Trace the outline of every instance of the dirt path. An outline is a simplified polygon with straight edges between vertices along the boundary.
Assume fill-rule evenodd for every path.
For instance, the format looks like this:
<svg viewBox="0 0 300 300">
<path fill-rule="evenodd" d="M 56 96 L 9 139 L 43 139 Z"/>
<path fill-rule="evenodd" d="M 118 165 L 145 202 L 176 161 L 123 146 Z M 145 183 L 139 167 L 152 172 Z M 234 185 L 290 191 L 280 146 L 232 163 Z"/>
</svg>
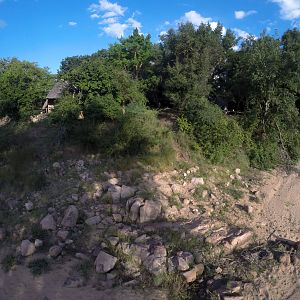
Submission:
<svg viewBox="0 0 300 300">
<path fill-rule="evenodd" d="M 300 167 L 298 167 L 288 174 L 282 171 L 275 171 L 271 174 L 265 174 L 265 182 L 260 191 L 263 199 L 261 205 L 261 210 L 259 214 L 255 215 L 253 221 L 256 233 L 260 240 L 265 241 L 269 238 L 279 237 L 296 241 L 300 241 Z M 251 299 L 297 300 L 300 300 L 300 268 L 299 264 L 281 265 L 274 269 L 272 274 L 268 274 L 268 278 L 258 278 L 256 284 L 257 284 L 258 294 Z"/>
<path fill-rule="evenodd" d="M 300 241 L 300 167 L 297 167 L 290 175 L 282 171 L 270 176 L 267 180 L 265 185 L 261 188 L 261 193 L 265 196 L 262 205 L 262 210 L 258 220 L 263 224 L 266 230 L 265 234 L 271 234 L 296 241 Z"/>
</svg>

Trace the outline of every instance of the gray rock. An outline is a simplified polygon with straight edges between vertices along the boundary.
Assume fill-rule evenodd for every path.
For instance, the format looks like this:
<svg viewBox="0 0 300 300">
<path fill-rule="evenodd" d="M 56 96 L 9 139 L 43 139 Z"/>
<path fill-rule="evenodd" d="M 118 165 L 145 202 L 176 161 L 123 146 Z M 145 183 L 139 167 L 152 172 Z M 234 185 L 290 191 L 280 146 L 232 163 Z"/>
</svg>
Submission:
<svg viewBox="0 0 300 300">
<path fill-rule="evenodd" d="M 115 246 L 118 244 L 120 239 L 118 238 L 120 237 L 116 237 L 112 236 L 110 237 L 108 237 L 107 240 L 109 241 L 110 245 Z"/>
<path fill-rule="evenodd" d="M 40 223 L 41 226 L 43 230 L 55 230 L 56 228 L 56 223 L 52 215 L 50 214 L 49 214 L 43 218 Z"/>
<path fill-rule="evenodd" d="M 113 214 L 112 216 L 115 222 L 120 223 L 123 221 L 122 215 L 120 214 Z"/>
<path fill-rule="evenodd" d="M 69 231 L 63 230 L 59 230 L 57 234 L 57 237 L 63 241 L 64 241 L 66 240 L 69 233 Z"/>
<path fill-rule="evenodd" d="M 61 254 L 62 250 L 62 248 L 60 246 L 56 245 L 54 246 L 52 246 L 49 250 L 49 255 L 50 257 L 55 258 Z"/>
<path fill-rule="evenodd" d="M 143 205 L 144 200 L 141 198 L 140 198 L 133 199 L 129 199 L 126 203 L 133 202 L 129 209 L 129 217 L 131 221 L 136 222 L 139 218 L 140 207 Z M 129 207 L 129 204 L 128 205 Z"/>
<path fill-rule="evenodd" d="M 103 274 L 108 272 L 114 268 L 117 261 L 117 258 L 103 251 L 100 251 L 95 261 L 96 271 L 97 273 L 101 273 Z"/>
<path fill-rule="evenodd" d="M 144 223 L 153 221 L 157 219 L 161 212 L 161 203 L 157 201 L 150 200 L 146 200 L 144 205 L 141 207 L 139 212 L 140 214 L 139 221 L 140 223 Z"/>
<path fill-rule="evenodd" d="M 86 220 L 85 221 L 86 224 L 92 226 L 92 225 L 96 225 L 100 223 L 101 221 L 101 217 L 99 216 L 96 216 L 89 218 Z"/>
<path fill-rule="evenodd" d="M 30 201 L 26 203 L 25 202 L 25 207 L 27 211 L 32 211 L 34 207 L 33 203 Z"/>
<path fill-rule="evenodd" d="M 79 214 L 78 210 L 75 205 L 70 205 L 65 212 L 64 218 L 63 219 L 61 223 L 63 227 L 66 227 L 71 228 L 75 226 L 77 222 Z"/>
<path fill-rule="evenodd" d="M 5 228 L 0 228 L 0 241 L 3 241 L 4 240 L 6 236 L 6 232 Z"/>
<path fill-rule="evenodd" d="M 195 177 L 191 179 L 191 184 L 194 186 L 200 185 L 204 185 L 204 180 L 203 178 L 199 178 Z"/>
<path fill-rule="evenodd" d="M 121 188 L 121 195 L 120 195 L 122 200 L 125 200 L 134 196 L 136 191 L 136 189 L 132 187 L 130 187 L 123 185 Z"/>
<path fill-rule="evenodd" d="M 39 239 L 36 239 L 34 243 L 35 247 L 38 248 L 42 247 L 43 245 L 43 241 Z"/>
<path fill-rule="evenodd" d="M 243 248 L 249 244 L 252 240 L 253 236 L 253 232 L 246 230 L 248 231 L 239 230 L 231 236 L 225 239 L 224 245 L 224 249 L 226 253 L 230 253 L 231 252 L 235 249 L 238 249 Z"/>
<path fill-rule="evenodd" d="M 89 259 L 90 258 L 86 255 L 82 253 L 79 253 L 79 252 L 75 254 L 75 256 L 76 258 L 84 261 L 88 261 Z"/>
<path fill-rule="evenodd" d="M 108 183 L 112 185 L 117 185 L 119 182 L 120 181 L 116 178 L 112 178 L 108 180 Z"/>
<path fill-rule="evenodd" d="M 143 262 L 144 267 L 152 274 L 157 275 L 166 272 L 167 268 L 166 269 L 167 261 L 167 252 L 165 247 L 161 245 L 156 246 L 152 247 L 151 252 L 152 254 L 145 258 Z"/>
<path fill-rule="evenodd" d="M 23 240 L 21 243 L 21 248 L 20 246 L 21 254 L 21 255 L 25 257 L 30 256 L 35 253 L 36 249 L 34 243 L 33 243 L 28 240 Z"/>
<path fill-rule="evenodd" d="M 180 271 L 187 271 L 190 267 L 190 266 L 194 264 L 194 258 L 192 254 L 188 252 L 185 252 L 181 251 L 177 253 L 175 261 L 176 268 Z"/>
<path fill-rule="evenodd" d="M 108 193 L 110 196 L 113 202 L 113 203 L 117 203 L 120 202 L 121 196 L 121 187 L 119 186 L 114 186 L 116 185 L 109 187 L 108 192 Z"/>
<path fill-rule="evenodd" d="M 203 274 L 204 270 L 204 266 L 203 264 L 199 264 L 195 266 L 194 267 L 194 268 L 189 271 L 182 273 L 182 274 L 185 278 L 188 284 L 189 283 L 194 282 L 197 278 L 199 276 Z"/>
<path fill-rule="evenodd" d="M 85 283 L 83 278 L 79 276 L 70 276 L 72 277 L 68 277 L 64 283 L 63 286 L 69 288 L 78 288 L 84 286 Z"/>
</svg>

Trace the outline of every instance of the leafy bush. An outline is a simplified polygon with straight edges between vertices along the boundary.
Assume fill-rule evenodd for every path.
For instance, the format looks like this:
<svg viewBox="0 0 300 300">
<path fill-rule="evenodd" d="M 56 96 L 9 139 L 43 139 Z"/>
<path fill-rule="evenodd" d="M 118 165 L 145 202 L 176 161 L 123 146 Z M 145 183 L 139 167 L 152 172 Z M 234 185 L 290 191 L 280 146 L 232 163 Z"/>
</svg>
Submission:
<svg viewBox="0 0 300 300">
<path fill-rule="evenodd" d="M 9 255 L 5 256 L 3 260 L 1 262 L 3 271 L 5 272 L 9 272 L 17 263 L 17 258 L 13 255 Z"/>
<path fill-rule="evenodd" d="M 44 258 L 39 258 L 41 259 L 35 259 L 28 263 L 28 267 L 33 275 L 36 276 L 38 276 L 48 272 L 49 270 L 50 272 L 50 264 L 48 260 Z"/>
<path fill-rule="evenodd" d="M 184 113 L 186 118 L 193 127 L 193 133 L 202 150 L 204 155 L 213 162 L 222 162 L 229 156 L 240 148 L 244 139 L 244 132 L 235 120 L 226 116 L 219 107 L 207 101 L 209 100 L 202 98 L 200 99 L 190 99 L 187 108 Z"/>
</svg>

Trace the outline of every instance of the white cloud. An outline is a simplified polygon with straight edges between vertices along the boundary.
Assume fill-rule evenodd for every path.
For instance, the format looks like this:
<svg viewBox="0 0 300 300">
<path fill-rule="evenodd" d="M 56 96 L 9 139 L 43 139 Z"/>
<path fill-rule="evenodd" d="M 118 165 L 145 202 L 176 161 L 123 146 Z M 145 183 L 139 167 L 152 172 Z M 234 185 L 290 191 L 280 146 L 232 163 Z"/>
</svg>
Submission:
<svg viewBox="0 0 300 300">
<path fill-rule="evenodd" d="M 128 25 L 126 24 L 116 23 L 114 23 L 107 26 L 103 28 L 104 32 L 110 36 L 120 38 L 123 36 L 124 36 L 125 31 L 128 27 Z"/>
<path fill-rule="evenodd" d="M 213 21 L 213 19 L 209 17 L 204 17 L 199 13 L 198 13 L 195 11 L 190 11 L 186 13 L 185 14 L 179 21 L 179 23 L 182 22 L 184 23 L 189 22 L 193 24 L 193 25 L 197 27 L 201 25 L 202 24 L 207 24 L 209 23 L 212 29 L 215 30 L 217 27 L 219 22 Z M 224 26 L 222 29 L 222 33 L 223 35 L 226 34 L 226 29 Z"/>
<path fill-rule="evenodd" d="M 105 25 L 100 28 L 106 33 L 106 34 L 110 36 L 119 38 L 125 35 L 125 31 L 130 28 L 138 28 L 139 32 L 141 32 L 142 24 L 138 20 L 134 19 L 135 14 L 141 14 L 137 11 L 129 18 L 125 20 L 125 13 L 127 8 L 122 6 L 117 3 L 114 3 L 107 0 L 99 0 L 99 2 L 94 4 L 90 5 L 88 9 L 91 13 L 90 17 L 93 19 L 102 19 L 97 23 L 100 25 Z"/>
<path fill-rule="evenodd" d="M 97 14 L 95 13 L 90 16 L 91 18 L 92 19 L 96 19 L 101 17 Z"/>
<path fill-rule="evenodd" d="M 2 29 L 6 27 L 7 25 L 7 23 L 3 20 L 0 19 L 0 29 Z"/>
<path fill-rule="evenodd" d="M 195 11 L 188 11 L 190 12 L 186 12 L 184 16 L 180 19 L 180 21 L 186 23 L 184 22 L 189 22 L 193 24 L 195 26 L 199 26 L 203 23 L 207 23 L 213 20 L 210 18 L 206 18 L 204 17 L 200 14 Z"/>
<path fill-rule="evenodd" d="M 238 28 L 233 28 L 233 30 L 238 37 L 245 39 L 249 38 L 251 35 L 247 32 Z"/>
<path fill-rule="evenodd" d="M 69 26 L 73 26 L 73 27 L 77 25 L 77 22 L 71 21 L 69 22 L 68 23 Z"/>
<path fill-rule="evenodd" d="M 102 25 L 100 24 L 111 24 L 119 22 L 117 21 L 119 20 L 115 17 L 111 18 L 107 18 L 103 20 L 98 23 L 98 24 Z"/>
<path fill-rule="evenodd" d="M 234 12 L 235 14 L 235 18 L 238 19 L 244 19 L 246 17 L 257 13 L 258 12 L 254 10 L 246 11 L 248 12 L 241 10 L 240 11 L 236 11 Z"/>
<path fill-rule="evenodd" d="M 282 19 L 287 20 L 293 20 L 299 18 L 300 18 L 300 0 L 271 0 L 272 2 L 277 3 L 280 7 L 280 14 Z"/>
<path fill-rule="evenodd" d="M 142 26 L 141 22 L 138 21 L 133 18 L 129 18 L 127 21 L 127 22 L 131 27 L 135 29 L 136 27 L 140 32 L 142 27 Z"/>
<path fill-rule="evenodd" d="M 116 3 L 113 3 L 109 1 L 105 0 L 100 0 L 99 3 L 100 4 L 91 4 L 89 8 L 89 10 L 93 13 L 98 13 L 102 11 L 112 13 L 115 15 L 113 16 L 123 16 L 127 8 L 120 5 Z M 112 15 L 109 16 L 112 17 Z"/>
</svg>

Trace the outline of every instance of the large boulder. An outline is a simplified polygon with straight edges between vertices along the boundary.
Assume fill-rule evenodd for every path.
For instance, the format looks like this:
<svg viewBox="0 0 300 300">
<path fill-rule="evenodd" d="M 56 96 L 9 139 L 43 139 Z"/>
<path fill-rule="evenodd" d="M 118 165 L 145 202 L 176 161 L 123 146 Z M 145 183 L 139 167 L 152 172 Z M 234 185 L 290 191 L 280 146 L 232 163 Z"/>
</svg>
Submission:
<svg viewBox="0 0 300 300">
<path fill-rule="evenodd" d="M 100 251 L 95 261 L 96 272 L 98 273 L 102 273 L 102 274 L 106 273 L 110 271 L 114 268 L 117 261 L 117 258 L 103 251 Z"/>
<path fill-rule="evenodd" d="M 63 227 L 71 228 L 75 226 L 77 222 L 79 214 L 78 210 L 75 205 L 70 205 L 65 212 L 65 214 L 63 219 L 61 223 Z"/>
<path fill-rule="evenodd" d="M 28 240 L 23 240 L 21 243 L 20 249 L 21 251 L 21 255 L 25 257 L 30 256 L 34 254 L 36 250 L 34 243 L 33 243 Z"/>
<path fill-rule="evenodd" d="M 50 214 L 49 214 L 43 218 L 40 223 L 42 229 L 45 230 L 55 230 L 56 228 L 56 223 L 52 215 Z"/>
<path fill-rule="evenodd" d="M 157 219 L 161 212 L 161 203 L 157 201 L 150 200 L 146 200 L 143 206 L 140 207 L 140 209 L 139 214 L 140 214 L 139 218 L 139 222 L 141 223 L 145 223 L 153 221 Z"/>
</svg>

